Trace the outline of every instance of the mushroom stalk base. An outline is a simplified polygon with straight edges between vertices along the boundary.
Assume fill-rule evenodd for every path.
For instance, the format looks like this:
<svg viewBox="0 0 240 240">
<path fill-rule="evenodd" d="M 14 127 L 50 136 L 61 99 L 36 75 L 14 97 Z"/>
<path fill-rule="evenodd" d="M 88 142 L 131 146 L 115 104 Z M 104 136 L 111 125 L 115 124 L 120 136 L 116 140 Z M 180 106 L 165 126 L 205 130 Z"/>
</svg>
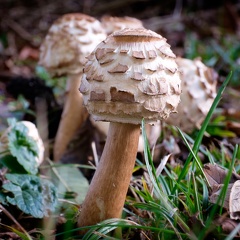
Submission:
<svg viewBox="0 0 240 240">
<path fill-rule="evenodd" d="M 54 147 L 54 162 L 59 161 L 67 148 L 69 143 L 77 131 L 81 126 L 86 119 L 88 115 L 86 108 L 83 105 L 83 99 L 81 93 L 79 92 L 79 88 L 81 80 L 82 74 L 76 74 L 74 75 L 70 75 L 67 80 L 66 93 L 63 113 L 62 114 L 61 119 L 55 140 Z"/>
<path fill-rule="evenodd" d="M 95 224 L 107 219 L 114 218 L 120 218 L 124 204 L 132 173 L 135 163 L 141 126 L 132 124 L 110 123 L 108 134 L 103 153 L 98 166 L 91 183 L 88 193 L 82 206 L 78 222 L 78 226 L 87 226 Z"/>
</svg>

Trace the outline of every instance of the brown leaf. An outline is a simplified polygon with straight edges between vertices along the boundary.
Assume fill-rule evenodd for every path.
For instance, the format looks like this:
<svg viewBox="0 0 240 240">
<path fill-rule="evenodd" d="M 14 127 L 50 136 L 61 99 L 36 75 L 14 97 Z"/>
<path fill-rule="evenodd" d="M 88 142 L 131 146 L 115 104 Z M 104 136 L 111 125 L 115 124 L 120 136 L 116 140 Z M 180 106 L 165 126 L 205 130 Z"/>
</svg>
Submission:
<svg viewBox="0 0 240 240">
<path fill-rule="evenodd" d="M 209 200 L 211 203 L 216 204 L 220 194 L 224 185 L 222 184 L 217 184 L 212 186 L 212 191 L 210 195 L 209 196 Z M 229 209 L 229 200 L 231 188 L 232 188 L 233 184 L 229 184 L 228 187 L 226 194 L 226 196 L 224 200 L 223 206 L 225 209 Z M 220 204 L 222 203 L 220 200 Z"/>
<path fill-rule="evenodd" d="M 0 239 L 19 239 L 19 236 L 17 234 L 10 232 L 6 232 L 4 233 L 0 233 Z"/>
<path fill-rule="evenodd" d="M 218 165 L 212 164 L 206 164 L 203 169 L 210 184 L 211 189 L 214 185 L 223 184 L 224 182 L 224 180 L 227 174 L 227 170 Z M 238 174 L 234 173 L 233 172 L 230 181 L 230 183 L 234 183 L 235 181 L 240 180 L 240 176 Z"/>
<path fill-rule="evenodd" d="M 224 179 L 226 178 L 227 174 L 227 170 L 223 168 L 220 166 L 212 164 L 206 164 L 203 169 L 206 176 L 210 184 L 211 190 L 212 190 L 209 196 L 209 201 L 214 204 L 218 202 L 217 201 L 224 185 Z M 235 182 L 239 180 L 240 176 L 233 172 L 229 183 L 224 201 L 223 206 L 225 209 L 229 209 L 229 206 L 232 206 L 231 199 L 230 201 L 230 196 L 231 190 Z"/>
<path fill-rule="evenodd" d="M 32 48 L 28 46 L 24 46 L 21 50 L 19 54 L 19 60 L 23 60 L 30 59 L 30 58 L 36 60 L 40 59 L 39 58 L 39 50 Z"/>
<path fill-rule="evenodd" d="M 227 120 L 226 125 L 227 129 L 233 132 L 237 135 L 240 135 L 240 122 L 228 121 Z"/>
<path fill-rule="evenodd" d="M 230 218 L 235 220 L 240 219 L 240 180 L 237 180 L 233 185 L 230 192 L 229 204 L 230 214 Z"/>
<path fill-rule="evenodd" d="M 238 224 L 237 222 L 232 220 L 228 218 L 224 220 L 221 225 L 223 230 L 225 233 L 229 233 L 231 232 L 236 228 Z M 240 232 L 239 231 L 237 235 L 240 236 Z"/>
</svg>

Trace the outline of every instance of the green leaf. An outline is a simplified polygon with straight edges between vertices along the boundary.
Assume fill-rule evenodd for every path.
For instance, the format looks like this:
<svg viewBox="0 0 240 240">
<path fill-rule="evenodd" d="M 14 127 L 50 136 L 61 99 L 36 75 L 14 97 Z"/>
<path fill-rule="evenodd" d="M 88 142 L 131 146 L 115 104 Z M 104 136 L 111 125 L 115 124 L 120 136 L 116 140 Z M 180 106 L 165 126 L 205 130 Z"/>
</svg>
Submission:
<svg viewBox="0 0 240 240">
<path fill-rule="evenodd" d="M 85 197 L 89 187 L 89 185 L 88 181 L 80 171 L 78 168 L 71 166 L 64 165 L 60 165 L 60 166 L 52 168 L 53 174 L 53 181 L 58 190 L 59 194 L 66 198 L 66 195 L 70 195 L 67 199 L 72 200 L 78 203 L 82 203 Z"/>
<path fill-rule="evenodd" d="M 6 177 L 10 182 L 3 184 L 3 188 L 13 194 L 13 197 L 7 196 L 7 200 L 10 204 L 15 205 L 25 213 L 37 218 L 43 218 L 44 216 L 48 216 L 48 212 L 54 210 L 57 202 L 57 196 L 56 189 L 52 183 L 48 180 L 39 178 L 39 177 L 26 174 L 6 174 Z"/>
<path fill-rule="evenodd" d="M 221 97 L 230 80 L 232 76 L 232 72 L 230 72 L 221 86 L 218 91 L 217 95 L 214 100 L 208 113 L 205 118 L 205 119 L 202 124 L 200 131 L 199 131 L 192 148 L 192 151 L 189 155 L 185 162 L 184 167 L 178 178 L 177 182 L 179 183 L 186 175 L 188 170 L 188 166 L 189 166 L 193 157 L 193 152 L 195 155 L 197 154 L 204 135 L 206 129 L 208 124 L 209 123 L 213 113 L 221 99 Z M 177 185 L 175 185 L 172 191 L 172 194 L 174 194 L 177 189 Z"/>
<path fill-rule="evenodd" d="M 25 169 L 24 169 L 22 165 L 20 165 L 16 158 L 17 157 L 15 157 L 11 155 L 6 155 L 1 158 L 0 159 L 0 164 L 8 169 L 8 174 L 9 172 L 14 173 L 18 173 L 25 174 L 27 173 Z"/>
<path fill-rule="evenodd" d="M 211 136 L 216 136 L 224 138 L 225 137 L 234 137 L 238 136 L 233 132 L 228 130 L 221 129 L 220 127 L 208 126 L 206 130 Z"/>
<path fill-rule="evenodd" d="M 0 203 L 4 204 L 5 206 L 7 204 L 6 199 L 6 195 L 2 192 L 0 192 Z"/>
<path fill-rule="evenodd" d="M 11 129 L 8 134 L 9 145 L 9 149 L 11 153 L 24 168 L 26 171 L 32 174 L 36 174 L 38 171 L 36 157 L 38 154 L 38 148 L 36 143 L 32 138 L 28 136 L 28 129 L 23 123 L 19 122 L 15 123 L 12 119 L 9 123 Z"/>
<path fill-rule="evenodd" d="M 45 80 L 50 80 L 51 78 L 49 74 L 44 67 L 40 66 L 36 66 L 36 69 L 35 70 L 37 75 L 41 78 Z"/>
</svg>

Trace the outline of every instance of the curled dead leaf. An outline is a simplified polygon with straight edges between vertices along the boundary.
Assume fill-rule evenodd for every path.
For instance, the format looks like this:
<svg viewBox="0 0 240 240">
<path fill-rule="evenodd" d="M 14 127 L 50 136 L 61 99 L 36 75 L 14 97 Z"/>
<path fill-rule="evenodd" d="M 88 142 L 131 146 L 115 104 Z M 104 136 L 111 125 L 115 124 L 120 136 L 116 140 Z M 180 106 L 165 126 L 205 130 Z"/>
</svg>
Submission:
<svg viewBox="0 0 240 240">
<path fill-rule="evenodd" d="M 224 180 L 227 174 L 227 170 L 218 165 L 214 164 L 205 164 L 203 169 L 206 176 L 210 184 L 210 188 L 211 187 L 214 185 L 223 184 L 224 182 Z M 230 183 L 234 183 L 235 181 L 240 180 L 240 176 L 238 174 L 234 173 L 233 172 L 230 181 Z"/>
<path fill-rule="evenodd" d="M 238 224 L 237 222 L 232 220 L 228 218 L 224 220 L 221 225 L 223 230 L 225 233 L 229 233 L 233 231 L 237 226 Z M 237 236 L 240 236 L 240 232 L 238 232 Z"/>
<path fill-rule="evenodd" d="M 222 189 L 224 185 L 224 181 L 227 175 L 228 171 L 220 166 L 215 164 L 206 164 L 203 169 L 206 176 L 210 185 L 211 191 L 209 197 L 209 201 L 212 203 L 216 204 L 221 193 Z M 232 218 L 235 219 L 240 219 L 239 214 L 240 205 L 239 203 L 240 195 L 240 177 L 237 173 L 232 173 L 230 181 L 227 190 L 225 198 L 223 203 L 223 207 L 228 210 L 230 209 L 230 217 L 232 213 Z M 220 204 L 222 203 L 220 200 Z"/>
<path fill-rule="evenodd" d="M 235 220 L 240 219 L 240 180 L 237 180 L 233 185 L 230 192 L 229 204 L 230 218 Z"/>
</svg>

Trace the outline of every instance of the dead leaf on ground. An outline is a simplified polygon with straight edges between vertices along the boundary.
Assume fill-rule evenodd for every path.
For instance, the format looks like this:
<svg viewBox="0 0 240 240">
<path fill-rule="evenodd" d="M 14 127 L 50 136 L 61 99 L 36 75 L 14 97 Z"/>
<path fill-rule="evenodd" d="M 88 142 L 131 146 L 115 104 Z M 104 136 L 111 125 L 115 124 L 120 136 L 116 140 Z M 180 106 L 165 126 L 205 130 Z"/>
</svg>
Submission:
<svg viewBox="0 0 240 240">
<path fill-rule="evenodd" d="M 214 164 L 205 164 L 203 169 L 210 184 L 211 189 L 213 186 L 214 185 L 224 184 L 224 181 L 226 176 L 228 172 L 227 170 L 218 165 Z M 230 181 L 230 183 L 234 183 L 235 181 L 240 180 L 240 176 L 237 174 L 233 172 Z"/>
<path fill-rule="evenodd" d="M 224 185 L 224 181 L 227 175 L 228 171 L 220 166 L 219 166 L 215 164 L 206 164 L 203 169 L 206 176 L 210 184 L 211 191 L 209 197 L 209 201 L 212 203 L 216 204 L 221 193 L 222 189 Z M 223 203 L 223 207 L 228 210 L 230 209 L 230 211 L 235 218 L 233 219 L 238 219 L 239 216 L 240 215 L 236 213 L 238 212 L 240 208 L 240 204 L 237 203 L 240 199 L 240 177 L 237 173 L 232 173 L 232 174 L 227 190 L 225 198 Z M 232 190 L 233 186 L 237 181 L 239 183 L 235 186 L 233 192 Z M 222 203 L 220 200 L 220 204 Z"/>
<path fill-rule="evenodd" d="M 233 185 L 230 192 L 229 204 L 230 216 L 231 219 L 236 219 L 234 220 L 240 219 L 240 180 L 237 180 Z"/>
<path fill-rule="evenodd" d="M 228 233 L 232 232 L 237 226 L 239 224 L 235 221 L 228 218 L 226 218 L 221 224 L 223 231 L 228 234 Z M 237 235 L 240 236 L 240 232 L 239 230 Z"/>
<path fill-rule="evenodd" d="M 21 60 L 32 59 L 37 61 L 39 58 L 39 50 L 28 46 L 24 46 L 21 50 L 19 54 L 19 58 L 18 56 L 19 60 Z"/>
</svg>

